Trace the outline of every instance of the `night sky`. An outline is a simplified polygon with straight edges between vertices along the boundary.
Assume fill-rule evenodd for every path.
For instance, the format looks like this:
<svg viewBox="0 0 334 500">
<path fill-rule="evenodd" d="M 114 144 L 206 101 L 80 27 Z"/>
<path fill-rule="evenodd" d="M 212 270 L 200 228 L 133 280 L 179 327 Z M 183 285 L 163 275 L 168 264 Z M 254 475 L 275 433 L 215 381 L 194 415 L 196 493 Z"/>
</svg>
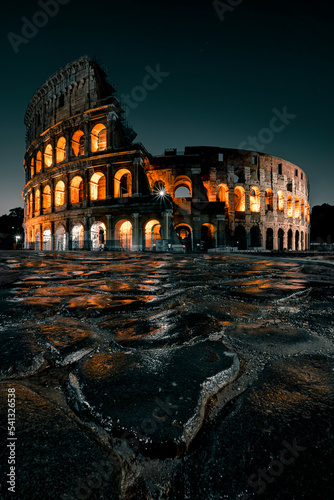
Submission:
<svg viewBox="0 0 334 500">
<path fill-rule="evenodd" d="M 130 110 L 128 119 L 138 134 L 136 141 L 141 142 L 153 154 L 162 154 L 167 147 L 183 150 L 185 146 L 202 145 L 238 148 L 242 142 L 245 149 L 258 149 L 247 145 L 249 136 L 258 138 L 270 124 L 275 109 L 293 116 L 280 132 L 276 132 L 267 144 L 260 143 L 262 151 L 295 163 L 306 171 L 311 185 L 311 206 L 325 203 L 334 204 L 333 117 L 333 56 L 334 38 L 332 5 L 321 2 L 230 0 L 221 2 L 201 1 L 134 0 L 87 2 L 82 0 L 60 0 L 59 13 L 47 18 L 46 25 L 16 47 L 17 54 L 7 36 L 10 32 L 21 36 L 25 17 L 31 22 L 42 9 L 38 1 L 24 1 L 6 2 L 1 9 L 1 118 L 1 182 L 0 215 L 8 212 L 10 208 L 23 205 L 21 193 L 24 184 L 23 159 L 25 151 L 25 131 L 23 120 L 27 105 L 33 94 L 48 77 L 69 62 L 85 54 L 101 61 L 118 91 L 118 96 L 130 94 L 135 87 L 141 85 L 150 68 L 154 70 L 159 66 L 164 75 L 156 88 L 147 92 L 147 97 Z"/>
</svg>

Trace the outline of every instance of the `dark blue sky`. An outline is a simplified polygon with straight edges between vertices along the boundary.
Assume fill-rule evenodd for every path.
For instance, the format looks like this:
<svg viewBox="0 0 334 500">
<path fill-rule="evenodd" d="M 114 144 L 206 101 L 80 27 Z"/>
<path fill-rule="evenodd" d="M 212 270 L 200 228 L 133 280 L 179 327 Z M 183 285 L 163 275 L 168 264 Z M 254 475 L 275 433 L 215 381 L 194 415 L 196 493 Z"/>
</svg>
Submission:
<svg viewBox="0 0 334 500">
<path fill-rule="evenodd" d="M 262 129 L 269 128 L 274 109 L 296 116 L 280 131 L 260 150 L 291 161 L 306 170 L 311 186 L 311 205 L 326 203 L 334 205 L 333 116 L 333 7 L 328 4 L 270 0 L 225 0 L 229 10 L 218 15 L 213 1 L 134 0 L 87 2 L 83 0 L 63 0 L 56 15 L 48 19 L 27 42 L 19 44 L 15 53 L 7 35 L 11 32 L 21 36 L 25 18 L 32 21 L 42 9 L 38 1 L 19 1 L 2 5 L 1 24 L 2 61 L 1 98 L 2 125 L 0 166 L 2 175 L 0 205 L 0 215 L 17 206 L 22 206 L 21 192 L 24 182 L 22 163 L 25 150 L 24 112 L 32 95 L 47 78 L 65 64 L 84 54 L 100 59 L 117 87 L 119 96 L 130 94 L 134 87 L 141 85 L 149 67 L 153 69 L 160 65 L 161 71 L 168 74 L 156 88 L 147 92 L 147 97 L 134 109 L 130 109 L 129 120 L 138 134 L 137 139 L 153 154 L 160 154 L 167 148 L 183 149 L 187 145 L 209 145 L 234 148 L 248 141 L 248 137 L 269 137 Z"/>
</svg>

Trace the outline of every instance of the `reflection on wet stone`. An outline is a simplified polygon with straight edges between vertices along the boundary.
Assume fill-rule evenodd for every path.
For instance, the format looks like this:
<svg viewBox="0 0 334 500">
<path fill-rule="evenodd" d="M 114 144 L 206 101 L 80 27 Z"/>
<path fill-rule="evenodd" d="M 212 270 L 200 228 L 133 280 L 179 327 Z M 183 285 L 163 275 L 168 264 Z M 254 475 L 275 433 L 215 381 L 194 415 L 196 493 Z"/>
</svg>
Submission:
<svg viewBox="0 0 334 500">
<path fill-rule="evenodd" d="M 322 498 L 331 498 L 330 479 L 334 456 L 332 425 L 333 404 L 334 266 L 328 263 L 248 256 L 172 255 L 123 254 L 2 252 L 0 262 L 0 346 L 1 350 L 0 383 L 2 437 L 6 439 L 5 414 L 8 383 L 17 389 L 20 436 L 20 499 L 61 498 L 78 498 L 90 491 L 89 498 L 156 499 L 253 498 L 259 489 L 259 472 L 279 456 L 283 442 L 296 442 L 306 450 L 273 481 L 265 481 L 265 497 L 270 499 L 303 498 L 318 498 L 320 477 Z M 109 473 L 98 475 L 94 489 L 87 483 L 99 463 Z M 0 467 L 5 474 L 6 450 L 1 448 Z"/>
</svg>

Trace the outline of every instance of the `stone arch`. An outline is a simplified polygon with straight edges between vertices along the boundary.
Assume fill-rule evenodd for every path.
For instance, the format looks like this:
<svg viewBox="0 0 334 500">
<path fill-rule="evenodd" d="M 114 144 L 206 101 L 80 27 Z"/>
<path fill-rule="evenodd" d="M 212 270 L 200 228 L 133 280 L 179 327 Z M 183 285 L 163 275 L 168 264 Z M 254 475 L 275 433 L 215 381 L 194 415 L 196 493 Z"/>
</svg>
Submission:
<svg viewBox="0 0 334 500">
<path fill-rule="evenodd" d="M 82 250 L 84 247 L 84 226 L 82 223 L 78 222 L 79 223 L 75 223 L 71 230 L 71 249 L 74 250 Z"/>
<path fill-rule="evenodd" d="M 273 242 L 273 238 L 274 234 L 273 233 L 273 229 L 271 228 L 267 228 L 266 233 L 266 250 L 273 250 L 274 246 Z"/>
<path fill-rule="evenodd" d="M 295 211 L 294 216 L 297 220 L 300 216 L 300 209 L 299 198 L 297 195 L 295 198 Z"/>
<path fill-rule="evenodd" d="M 44 154 L 44 164 L 46 168 L 51 167 L 53 162 L 53 156 L 52 145 L 50 144 L 48 144 L 45 149 Z"/>
<path fill-rule="evenodd" d="M 57 142 L 56 153 L 56 162 L 59 163 L 65 161 L 66 157 L 66 140 L 63 136 L 59 138 Z"/>
<path fill-rule="evenodd" d="M 279 251 L 283 251 L 284 249 L 284 233 L 283 229 L 280 228 L 278 231 L 278 249 Z"/>
<path fill-rule="evenodd" d="M 239 225 L 235 228 L 234 235 L 234 246 L 238 248 L 239 250 L 243 250 L 247 249 L 247 244 L 246 231 L 244 226 L 240 225 Z"/>
<path fill-rule="evenodd" d="M 133 232 L 132 224 L 129 220 L 125 219 L 121 219 L 116 223 L 115 228 L 115 243 L 117 248 L 123 251 L 132 251 L 132 230 Z"/>
<path fill-rule="evenodd" d="M 304 199 L 301 199 L 301 211 L 300 209 L 301 214 L 301 218 L 305 217 L 305 206 Z"/>
<path fill-rule="evenodd" d="M 78 130 L 73 134 L 72 139 L 72 156 L 76 157 L 81 156 L 85 154 L 85 138 L 84 133 L 82 130 Z"/>
<path fill-rule="evenodd" d="M 52 235 L 51 230 L 49 227 L 45 227 L 43 231 L 43 250 L 48 251 L 52 250 Z"/>
<path fill-rule="evenodd" d="M 229 206 L 229 189 L 227 185 L 225 184 L 219 184 L 216 194 L 216 198 L 218 202 L 223 202 L 225 203 L 225 207 L 228 208 Z"/>
<path fill-rule="evenodd" d="M 93 152 L 102 151 L 107 149 L 107 130 L 105 125 L 101 123 L 97 123 L 93 128 L 91 132 L 91 151 Z"/>
<path fill-rule="evenodd" d="M 43 199 L 42 204 L 43 202 L 43 207 L 42 205 L 43 210 L 47 210 L 51 208 L 51 188 L 49 184 L 48 184 L 44 186 L 43 191 L 42 197 Z"/>
<path fill-rule="evenodd" d="M 277 192 L 277 211 L 279 212 L 283 212 L 284 214 L 284 194 L 281 190 Z"/>
<path fill-rule="evenodd" d="M 34 177 L 35 173 L 35 164 L 34 166 L 35 161 L 34 158 L 31 158 L 30 165 L 30 178 L 32 179 Z"/>
<path fill-rule="evenodd" d="M 84 195 L 83 185 L 83 181 L 82 177 L 78 176 L 76 176 L 71 180 L 70 185 L 70 199 L 71 203 L 78 203 L 83 201 Z"/>
<path fill-rule="evenodd" d="M 296 251 L 300 250 L 299 246 L 300 242 L 300 237 L 299 230 L 296 230 L 295 235 L 295 249 Z"/>
<path fill-rule="evenodd" d="M 265 192 L 265 202 L 267 211 L 273 211 L 273 192 L 271 189 L 267 189 Z"/>
<path fill-rule="evenodd" d="M 259 213 L 261 209 L 261 194 L 259 188 L 256 186 L 252 186 L 250 189 L 250 211 L 252 212 Z"/>
<path fill-rule="evenodd" d="M 178 176 L 174 181 L 174 197 L 177 198 L 191 198 L 192 196 L 192 183 L 190 178 L 186 176 Z"/>
<path fill-rule="evenodd" d="M 159 221 L 155 219 L 147 221 L 144 227 L 144 232 L 145 244 L 144 246 L 145 250 L 159 250 L 161 245 L 161 225 Z"/>
<path fill-rule="evenodd" d="M 40 173 L 42 168 L 42 155 L 41 151 L 38 151 L 36 155 L 36 174 Z"/>
<path fill-rule="evenodd" d="M 62 251 L 66 250 L 66 232 L 64 227 L 61 223 L 57 228 L 55 234 L 55 250 L 58 251 Z"/>
<path fill-rule="evenodd" d="M 293 205 L 292 196 L 290 195 L 288 195 L 287 200 L 287 217 L 292 218 L 293 216 Z"/>
<path fill-rule="evenodd" d="M 259 226 L 252 226 L 250 230 L 250 239 L 251 247 L 261 247 L 261 234 Z"/>
<path fill-rule="evenodd" d="M 234 208 L 235 212 L 245 212 L 245 189 L 240 186 L 236 186 L 234 190 Z"/>
<path fill-rule="evenodd" d="M 97 221 L 92 224 L 90 231 L 91 235 L 91 246 L 92 250 L 96 250 L 103 249 L 106 243 L 106 227 L 105 223 L 98 221 Z"/>
<path fill-rule="evenodd" d="M 293 234 L 292 229 L 289 229 L 288 232 L 288 250 L 292 250 L 293 246 L 292 248 L 293 242 Z"/>
<path fill-rule="evenodd" d="M 55 188 L 55 207 L 60 207 L 64 205 L 65 203 L 65 183 L 61 180 L 57 182 Z"/>
<path fill-rule="evenodd" d="M 114 198 L 132 197 L 132 174 L 129 169 L 123 168 L 118 170 L 115 174 L 114 179 Z"/>
<path fill-rule="evenodd" d="M 41 193 L 39 188 L 37 188 L 35 192 L 35 211 L 38 212 L 41 210 Z"/>
<path fill-rule="evenodd" d="M 201 240 L 203 243 L 204 249 L 206 250 L 211 248 L 215 248 L 216 244 L 215 237 L 216 230 L 213 224 L 209 223 L 204 223 L 201 228 Z"/>
<path fill-rule="evenodd" d="M 191 226 L 185 223 L 179 223 L 175 228 L 175 230 L 180 242 L 181 243 L 185 250 L 190 251 L 192 250 L 193 232 Z"/>
<path fill-rule="evenodd" d="M 90 197 L 92 201 L 100 200 L 106 198 L 106 178 L 103 172 L 97 172 L 92 175 L 90 182 Z"/>
</svg>

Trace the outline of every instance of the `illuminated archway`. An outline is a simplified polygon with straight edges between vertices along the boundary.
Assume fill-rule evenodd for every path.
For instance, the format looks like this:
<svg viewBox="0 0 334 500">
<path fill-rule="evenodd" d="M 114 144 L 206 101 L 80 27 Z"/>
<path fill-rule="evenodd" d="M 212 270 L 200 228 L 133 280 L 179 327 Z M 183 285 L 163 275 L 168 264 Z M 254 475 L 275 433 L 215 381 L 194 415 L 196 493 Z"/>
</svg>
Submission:
<svg viewBox="0 0 334 500">
<path fill-rule="evenodd" d="M 234 206 L 235 212 L 245 212 L 245 190 L 242 186 L 237 186 L 234 190 Z"/>
<path fill-rule="evenodd" d="M 36 230 L 35 235 L 35 250 L 41 250 L 40 241 L 40 234 L 39 230 Z"/>
<path fill-rule="evenodd" d="M 218 202 L 223 202 L 225 203 L 225 207 L 228 207 L 229 205 L 229 190 L 227 185 L 225 184 L 220 184 L 217 189 L 217 193 L 216 197 Z"/>
<path fill-rule="evenodd" d="M 81 224 L 77 224 L 72 228 L 71 235 L 71 246 L 72 250 L 80 250 L 84 248 L 84 226 Z"/>
<path fill-rule="evenodd" d="M 107 132 L 105 125 L 101 123 L 95 125 L 91 132 L 91 151 L 93 152 L 102 151 L 107 149 L 107 136 L 106 132 Z"/>
<path fill-rule="evenodd" d="M 299 218 L 300 216 L 300 209 L 299 198 L 300 197 L 296 196 L 295 201 L 295 218 Z"/>
<path fill-rule="evenodd" d="M 80 176 L 76 176 L 71 180 L 70 189 L 70 195 L 71 203 L 78 203 L 83 201 L 83 180 Z"/>
<path fill-rule="evenodd" d="M 48 228 L 44 230 L 43 235 L 43 250 L 48 251 L 50 251 L 51 250 L 52 242 L 51 230 Z"/>
<path fill-rule="evenodd" d="M 244 227 L 245 226 L 239 225 L 235 228 L 234 237 L 234 246 L 238 248 L 239 250 L 243 250 L 247 249 L 247 244 L 246 231 Z"/>
<path fill-rule="evenodd" d="M 296 230 L 295 237 L 295 250 L 299 251 L 297 250 L 301 249 L 299 247 L 299 241 L 300 237 L 299 232 L 300 231 Z"/>
<path fill-rule="evenodd" d="M 201 240 L 203 243 L 203 247 L 205 250 L 216 247 L 215 246 L 215 228 L 212 224 L 208 223 L 206 223 L 202 225 L 201 230 Z"/>
<path fill-rule="evenodd" d="M 36 174 L 40 173 L 42 166 L 42 155 L 41 151 L 38 151 L 36 157 Z"/>
<path fill-rule="evenodd" d="M 132 225 L 130 221 L 126 220 L 119 220 L 115 226 L 115 241 L 117 246 L 120 250 L 124 250 L 131 251 L 132 249 Z"/>
<path fill-rule="evenodd" d="M 91 178 L 90 183 L 90 193 L 91 199 L 92 201 L 97 200 L 105 199 L 106 197 L 106 178 L 104 174 L 100 172 L 95 172 Z"/>
<path fill-rule="evenodd" d="M 91 227 L 91 236 L 92 250 L 98 250 L 104 248 L 104 247 L 106 243 L 106 227 L 104 223 L 102 222 L 95 222 Z"/>
<path fill-rule="evenodd" d="M 293 216 L 293 205 L 292 196 L 290 195 L 288 195 L 287 202 L 287 217 L 292 218 Z"/>
<path fill-rule="evenodd" d="M 34 158 L 32 158 L 30 164 L 30 178 L 32 179 L 35 173 L 34 168 L 35 168 L 34 165 Z"/>
<path fill-rule="evenodd" d="M 302 218 L 305 217 L 305 206 L 304 199 L 302 199 L 301 202 L 301 216 Z"/>
<path fill-rule="evenodd" d="M 56 207 L 60 207 L 64 205 L 65 203 L 65 185 L 63 181 L 58 181 L 55 187 L 55 205 Z"/>
<path fill-rule="evenodd" d="M 46 210 L 51 208 L 51 189 L 49 185 L 46 185 L 43 190 L 43 210 Z"/>
<path fill-rule="evenodd" d="M 63 162 L 66 158 L 66 140 L 64 137 L 60 137 L 57 143 L 56 152 L 56 159 L 57 163 L 59 163 Z"/>
<path fill-rule="evenodd" d="M 85 141 L 84 132 L 80 130 L 79 130 L 74 133 L 74 134 L 72 138 L 72 156 L 76 157 L 84 155 L 85 151 Z"/>
<path fill-rule="evenodd" d="M 277 211 L 285 213 L 284 212 L 284 193 L 282 191 L 278 191 L 277 196 Z"/>
<path fill-rule="evenodd" d="M 114 198 L 131 197 L 132 195 L 132 176 L 131 172 L 127 169 L 121 169 L 116 172 L 114 179 Z"/>
<path fill-rule="evenodd" d="M 250 211 L 253 212 L 257 213 L 260 212 L 261 206 L 261 194 L 259 188 L 255 186 L 252 186 L 250 190 Z"/>
<path fill-rule="evenodd" d="M 267 189 L 265 192 L 265 202 L 267 211 L 273 211 L 273 193 L 271 189 Z"/>
<path fill-rule="evenodd" d="M 180 241 L 183 247 L 186 251 L 191 251 L 192 249 L 192 229 L 189 225 L 185 224 L 180 224 L 174 228 Z"/>
<path fill-rule="evenodd" d="M 51 144 L 48 144 L 45 149 L 44 154 L 44 164 L 46 168 L 50 167 L 52 165 L 53 161 L 52 152 L 52 148 Z"/>
<path fill-rule="evenodd" d="M 161 226 L 159 221 L 157 220 L 151 220 L 146 223 L 145 228 L 145 249 L 148 250 L 156 250 L 159 245 L 161 241 Z"/>
<path fill-rule="evenodd" d="M 283 229 L 280 228 L 278 231 L 278 250 L 283 251 L 284 249 L 284 233 Z"/>
<path fill-rule="evenodd" d="M 289 229 L 288 232 L 288 250 L 292 250 L 293 238 L 293 234 L 291 229 Z"/>
<path fill-rule="evenodd" d="M 33 215 L 33 196 L 32 192 L 30 192 L 29 197 L 29 207 L 28 212 L 30 217 L 33 217 L 34 213 Z"/>
<path fill-rule="evenodd" d="M 35 193 L 35 210 L 36 212 L 40 211 L 41 207 L 41 194 L 39 189 L 37 189 Z"/>
<path fill-rule="evenodd" d="M 66 234 L 65 230 L 63 226 L 59 226 L 56 231 L 55 236 L 55 250 L 58 251 L 62 251 L 66 250 Z"/>
<path fill-rule="evenodd" d="M 174 184 L 174 197 L 177 198 L 191 198 L 192 196 L 192 183 L 189 177 L 185 176 L 179 176 L 175 179 Z"/>
</svg>

